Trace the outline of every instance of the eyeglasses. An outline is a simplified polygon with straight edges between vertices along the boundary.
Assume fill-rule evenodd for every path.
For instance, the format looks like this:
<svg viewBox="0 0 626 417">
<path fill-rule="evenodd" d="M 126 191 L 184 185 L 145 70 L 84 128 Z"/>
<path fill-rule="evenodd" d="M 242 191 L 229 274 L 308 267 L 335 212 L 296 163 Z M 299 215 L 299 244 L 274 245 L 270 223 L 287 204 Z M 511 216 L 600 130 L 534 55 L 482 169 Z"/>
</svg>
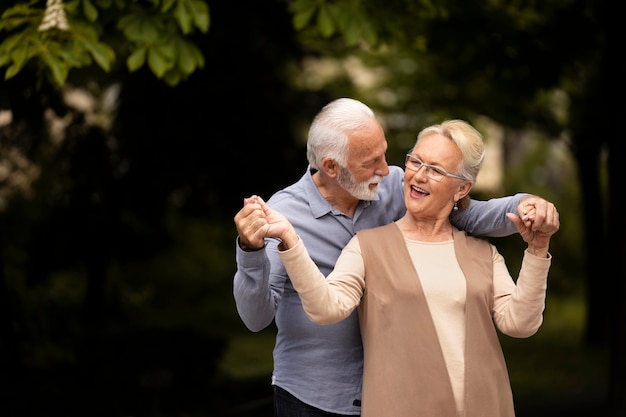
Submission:
<svg viewBox="0 0 626 417">
<path fill-rule="evenodd" d="M 425 168 L 425 172 L 427 177 L 435 181 L 441 181 L 445 176 L 450 177 L 462 180 L 468 180 L 467 178 L 454 174 L 447 172 L 444 168 L 434 165 L 426 164 L 420 159 L 410 154 L 406 154 L 405 164 L 406 168 L 411 170 L 417 172 L 423 167 Z"/>
</svg>

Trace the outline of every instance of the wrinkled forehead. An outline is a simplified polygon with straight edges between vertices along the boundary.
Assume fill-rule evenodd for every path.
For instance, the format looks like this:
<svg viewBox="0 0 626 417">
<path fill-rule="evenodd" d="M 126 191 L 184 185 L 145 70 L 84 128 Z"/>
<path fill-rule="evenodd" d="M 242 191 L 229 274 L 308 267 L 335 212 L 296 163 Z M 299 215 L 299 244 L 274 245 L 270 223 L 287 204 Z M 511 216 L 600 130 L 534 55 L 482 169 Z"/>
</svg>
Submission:
<svg viewBox="0 0 626 417">
<path fill-rule="evenodd" d="M 376 120 L 372 120 L 372 122 L 361 128 L 352 132 L 348 135 L 349 141 L 348 151 L 349 151 L 349 159 L 366 159 L 379 157 L 385 154 L 388 146 L 384 132 L 381 125 Z"/>
</svg>

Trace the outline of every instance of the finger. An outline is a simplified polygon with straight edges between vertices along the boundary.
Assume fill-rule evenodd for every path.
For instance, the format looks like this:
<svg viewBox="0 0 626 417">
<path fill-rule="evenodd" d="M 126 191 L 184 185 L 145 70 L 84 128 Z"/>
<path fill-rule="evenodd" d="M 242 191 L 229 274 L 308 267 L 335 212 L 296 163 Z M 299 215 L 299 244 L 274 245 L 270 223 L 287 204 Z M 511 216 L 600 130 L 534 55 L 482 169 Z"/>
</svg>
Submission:
<svg viewBox="0 0 626 417">
<path fill-rule="evenodd" d="M 547 216 L 545 221 L 538 230 L 543 233 L 549 234 L 553 234 L 559 230 L 560 226 L 559 215 L 557 210 L 553 206 Z"/>
<path fill-rule="evenodd" d="M 552 230 L 555 226 L 555 214 L 557 213 L 553 204 L 548 202 L 544 200 L 542 204 L 541 211 L 535 218 L 532 229 L 534 231 Z"/>
<path fill-rule="evenodd" d="M 532 221 L 534 221 L 537 216 L 537 212 L 535 207 L 534 206 L 531 208 L 523 211 L 524 214 L 520 216 L 522 221 L 528 226 L 529 226 Z"/>
</svg>

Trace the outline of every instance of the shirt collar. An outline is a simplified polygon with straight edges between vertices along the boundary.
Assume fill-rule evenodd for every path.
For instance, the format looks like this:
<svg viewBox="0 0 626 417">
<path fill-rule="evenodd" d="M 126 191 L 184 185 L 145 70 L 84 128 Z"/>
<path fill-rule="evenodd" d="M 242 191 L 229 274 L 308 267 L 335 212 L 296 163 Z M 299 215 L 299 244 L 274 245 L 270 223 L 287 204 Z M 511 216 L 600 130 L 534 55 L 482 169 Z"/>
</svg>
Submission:
<svg viewBox="0 0 626 417">
<path fill-rule="evenodd" d="M 310 165 L 307 168 L 305 185 L 304 188 L 307 200 L 310 205 L 311 211 L 314 217 L 318 218 L 330 213 L 337 215 L 345 215 L 345 214 L 334 208 L 321 194 L 313 181 L 312 176 L 317 170 L 313 169 Z M 380 199 L 380 194 L 379 192 L 372 201 L 365 200 L 360 200 L 357 209 L 357 213 L 362 209 L 366 208 L 372 204 L 372 202 Z"/>
</svg>

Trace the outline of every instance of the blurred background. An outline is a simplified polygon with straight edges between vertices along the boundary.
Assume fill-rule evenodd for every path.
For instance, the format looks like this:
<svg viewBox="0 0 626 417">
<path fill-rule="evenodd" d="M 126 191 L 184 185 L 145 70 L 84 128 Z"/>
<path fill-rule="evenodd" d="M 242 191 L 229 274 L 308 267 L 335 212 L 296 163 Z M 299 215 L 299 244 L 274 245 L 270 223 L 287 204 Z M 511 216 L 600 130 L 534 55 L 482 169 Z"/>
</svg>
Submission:
<svg viewBox="0 0 626 417">
<path fill-rule="evenodd" d="M 204 417 L 209 416 L 271 416 L 271 379 L 274 326 L 252 334 L 237 317 L 232 292 L 236 230 L 232 219 L 246 197 L 253 193 L 266 197 L 297 180 L 306 170 L 305 146 L 307 130 L 315 114 L 329 101 L 344 96 L 360 99 L 374 109 L 386 130 L 389 164 L 400 164 L 422 128 L 447 118 L 464 118 L 483 132 L 489 151 L 472 197 L 482 200 L 522 192 L 537 194 L 557 204 L 562 227 L 552 240 L 553 257 L 544 324 L 531 339 L 502 338 L 519 416 L 626 416 L 626 309 L 624 224 L 617 202 L 621 191 L 626 141 L 620 123 L 626 107 L 619 15 L 607 0 L 482 1 L 472 0 L 276 0 L 235 2 L 228 0 L 0 0 L 0 416 Z M 518 235 L 492 240 L 503 253 L 513 276 L 517 275 L 524 245 Z"/>
</svg>

